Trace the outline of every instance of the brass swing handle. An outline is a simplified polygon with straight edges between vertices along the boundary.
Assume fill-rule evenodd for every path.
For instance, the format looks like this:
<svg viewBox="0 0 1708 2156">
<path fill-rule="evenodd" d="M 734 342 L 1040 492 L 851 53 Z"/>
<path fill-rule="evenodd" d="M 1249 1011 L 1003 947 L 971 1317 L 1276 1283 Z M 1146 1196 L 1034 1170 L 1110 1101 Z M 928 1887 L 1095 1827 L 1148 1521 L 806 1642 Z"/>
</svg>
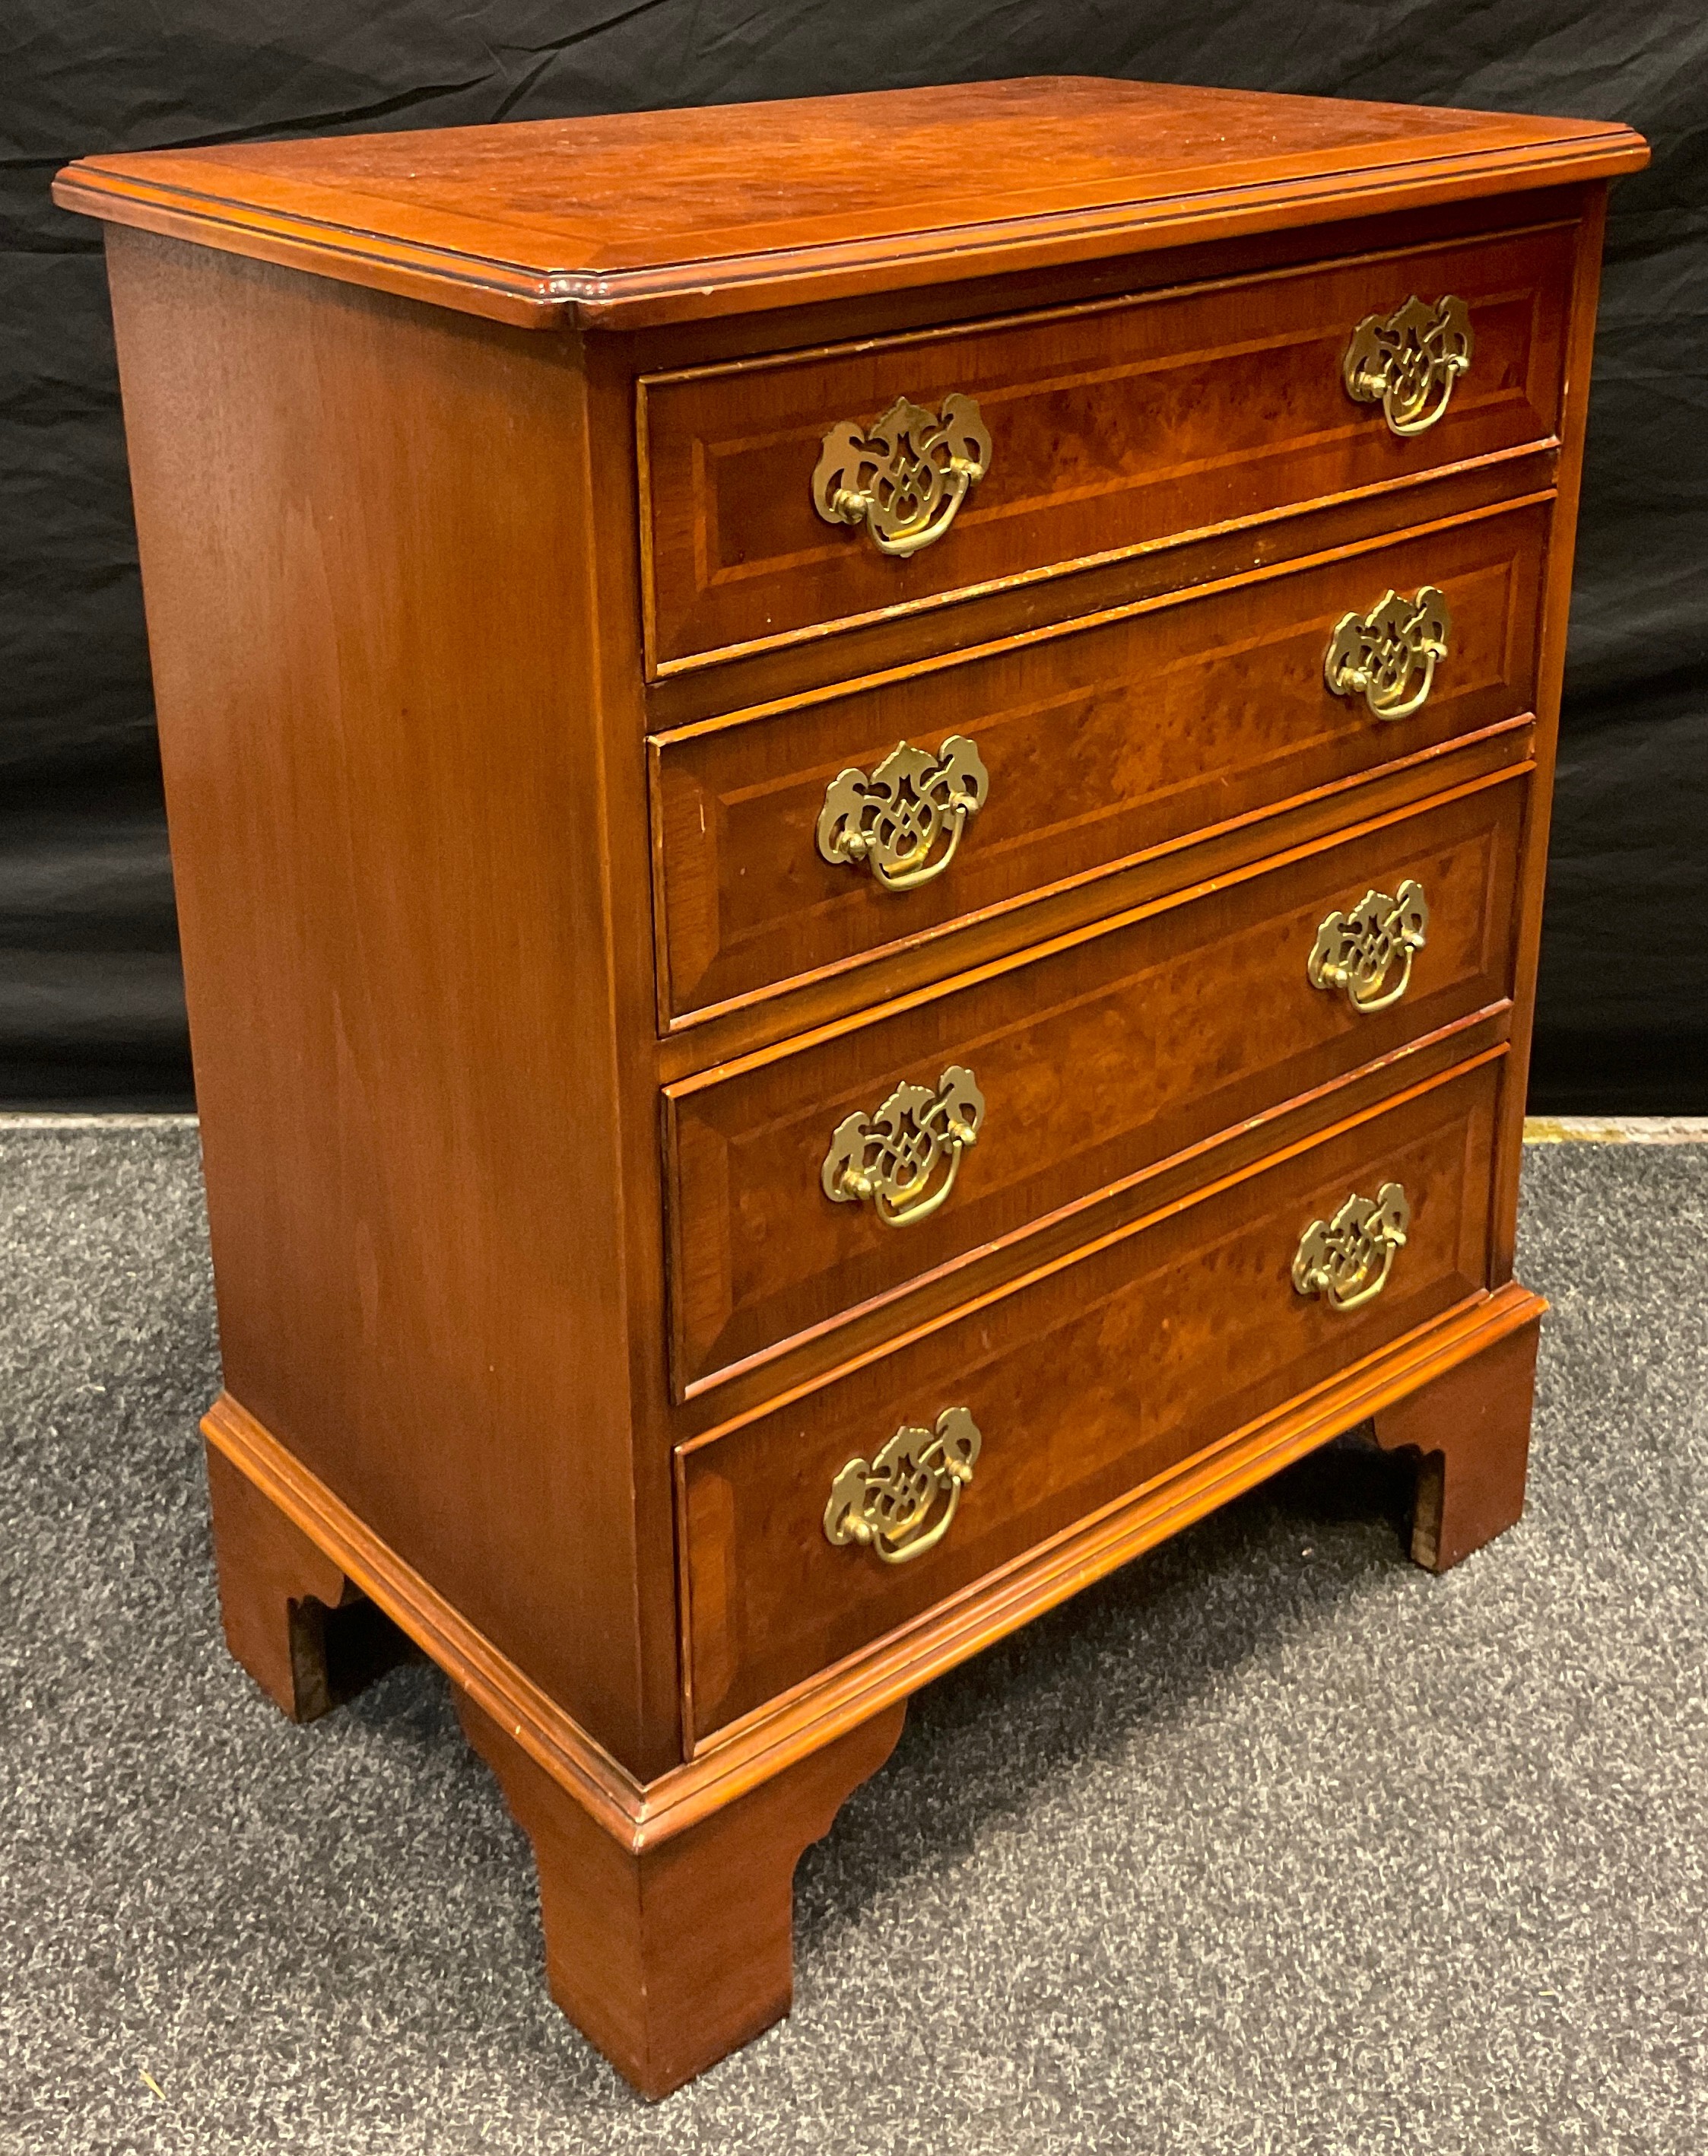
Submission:
<svg viewBox="0 0 1708 2156">
<path fill-rule="evenodd" d="M 952 392 L 942 399 L 941 416 L 902 396 L 868 426 L 842 421 L 826 433 L 810 485 L 814 507 L 827 523 L 864 526 L 879 550 L 888 555 L 906 557 L 945 536 L 969 491 L 989 470 L 992 445 L 975 398 Z"/>
<path fill-rule="evenodd" d="M 970 1070 L 957 1065 L 945 1070 L 936 1089 L 909 1082 L 898 1086 L 872 1116 L 857 1111 L 838 1125 L 820 1170 L 824 1194 L 836 1203 L 869 1202 L 881 1223 L 894 1229 L 917 1224 L 932 1215 L 947 1199 L 956 1183 L 963 1152 L 976 1144 L 985 1108 L 984 1098 Z"/>
<path fill-rule="evenodd" d="M 1392 1182 L 1382 1185 L 1374 1201 L 1352 1194 L 1329 1221 L 1314 1220 L 1302 1235 L 1291 1267 L 1292 1286 L 1303 1297 L 1320 1296 L 1335 1311 L 1348 1313 L 1372 1302 L 1384 1289 L 1398 1250 L 1405 1245 L 1411 1213 L 1403 1187 Z"/>
<path fill-rule="evenodd" d="M 823 1532 L 832 1545 L 869 1548 L 885 1563 L 899 1564 L 921 1557 L 942 1540 L 955 1517 L 962 1491 L 970 1483 L 982 1446 L 982 1435 L 966 1407 L 945 1409 L 933 1430 L 904 1426 L 869 1461 L 861 1456 L 849 1460 L 835 1477 L 823 1517 Z"/>
<path fill-rule="evenodd" d="M 1394 897 L 1372 888 L 1349 914 L 1336 910 L 1321 921 L 1307 965 L 1307 977 L 1313 988 L 1330 993 L 1342 991 L 1353 1011 L 1367 1015 L 1387 1009 L 1403 998 L 1409 983 L 1414 954 L 1425 945 L 1429 912 L 1422 886 L 1410 878 L 1402 882 Z M 1396 984 L 1384 992 L 1386 979 L 1397 960 L 1401 970 Z"/>
<path fill-rule="evenodd" d="M 904 894 L 942 875 L 954 858 L 966 826 L 988 796 L 989 778 L 974 741 L 951 735 L 934 754 L 902 742 L 868 775 L 858 767 L 844 768 L 830 783 L 817 823 L 817 844 L 820 856 L 834 865 L 866 866 L 882 889 Z M 947 846 L 931 858 L 946 833 Z"/>
<path fill-rule="evenodd" d="M 1381 403 L 1387 427 L 1398 437 L 1414 436 L 1431 428 L 1445 413 L 1456 381 L 1469 370 L 1475 344 L 1466 302 L 1454 295 L 1444 295 L 1432 307 L 1413 294 L 1392 315 L 1367 316 L 1357 324 L 1341 361 L 1345 390 L 1357 402 Z"/>
<path fill-rule="evenodd" d="M 1342 698 L 1362 695 L 1373 716 L 1390 722 L 1407 718 L 1423 708 L 1432 690 L 1437 664 L 1448 657 L 1454 623 L 1442 592 L 1426 585 L 1408 600 L 1390 589 L 1367 614 L 1349 612 L 1338 620 L 1324 656 L 1324 678 L 1330 692 Z"/>
</svg>

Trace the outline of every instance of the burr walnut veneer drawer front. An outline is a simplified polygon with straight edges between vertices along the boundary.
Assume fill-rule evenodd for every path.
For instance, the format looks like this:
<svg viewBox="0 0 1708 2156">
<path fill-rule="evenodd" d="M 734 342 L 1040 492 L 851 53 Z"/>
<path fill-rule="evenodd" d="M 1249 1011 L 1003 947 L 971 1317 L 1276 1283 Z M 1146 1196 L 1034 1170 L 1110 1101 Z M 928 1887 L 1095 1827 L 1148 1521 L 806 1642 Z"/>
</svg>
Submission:
<svg viewBox="0 0 1708 2156">
<path fill-rule="evenodd" d="M 646 377 L 639 398 L 648 660 L 654 673 L 1041 576 L 1346 492 L 1414 478 L 1462 460 L 1552 438 L 1558 411 L 1572 230 L 1546 227 L 987 322 Z M 928 417 L 962 416 L 957 457 L 978 476 L 932 540 L 905 556 L 881 551 L 871 522 L 828 521 L 823 510 L 875 483 L 871 459 L 815 504 L 814 477 L 839 428 L 871 444 L 899 398 Z M 1355 401 L 1342 376 L 1350 343 L 1362 321 L 1392 319 L 1411 296 L 1463 300 L 1473 349 L 1438 421 L 1414 434 L 1394 432 L 1377 401 Z M 984 449 L 965 433 L 969 398 Z"/>
<path fill-rule="evenodd" d="M 1305 567 L 1133 611 L 1066 634 L 1045 634 L 736 724 L 707 726 L 653 744 L 661 1016 L 666 1024 L 846 965 L 1039 892 L 1097 876 L 1145 852 L 1526 711 L 1533 706 L 1535 631 L 1551 505 L 1543 501 L 1407 536 Z M 870 780 L 903 746 L 931 758 L 956 739 L 971 743 L 983 773 L 975 813 L 955 832 L 957 775 L 941 761 L 943 808 L 928 837 L 927 875 L 891 888 L 870 861 L 828 858 L 819 831 L 839 774 L 852 768 Z M 1396 721 L 1379 716 L 1363 693 L 1331 694 L 1323 662 L 1340 619 L 1373 609 L 1391 589 L 1410 598 L 1429 588 L 1442 594 L 1448 644 L 1422 705 Z M 1402 690 L 1409 702 L 1423 682 L 1421 662 Z"/>
<path fill-rule="evenodd" d="M 702 1737 L 884 1635 L 1111 1502 L 1157 1479 L 1485 1286 L 1493 1132 L 1501 1056 L 1495 1057 L 1166 1210 L 844 1375 L 679 1453 L 693 1717 Z M 885 1563 L 875 1546 L 828 1539 L 826 1506 L 850 1460 L 871 1462 L 899 1430 L 965 1440 L 958 1409 L 982 1440 L 946 1532 L 915 1559 Z M 1301 1240 L 1314 1222 L 1330 1227 L 1350 1196 L 1374 1201 L 1392 1185 L 1402 1194 L 1405 1235 L 1380 1293 L 1351 1310 L 1296 1290 L 1292 1275 Z"/>
<path fill-rule="evenodd" d="M 1388 1055 L 1410 1041 L 1498 1005 L 1511 994 L 1516 854 L 1528 779 L 1520 772 L 1080 933 L 869 1016 L 681 1081 L 666 1090 L 673 1369 L 678 1398 L 1014 1237 L 1013 1269 L 1025 1264 L 1022 1230 L 1064 1209 L 1084 1205 L 1164 1158 Z M 1324 975 L 1356 942 L 1365 952 L 1362 981 Z M 886 1132 L 918 1167 L 887 1175 Z"/>
</svg>

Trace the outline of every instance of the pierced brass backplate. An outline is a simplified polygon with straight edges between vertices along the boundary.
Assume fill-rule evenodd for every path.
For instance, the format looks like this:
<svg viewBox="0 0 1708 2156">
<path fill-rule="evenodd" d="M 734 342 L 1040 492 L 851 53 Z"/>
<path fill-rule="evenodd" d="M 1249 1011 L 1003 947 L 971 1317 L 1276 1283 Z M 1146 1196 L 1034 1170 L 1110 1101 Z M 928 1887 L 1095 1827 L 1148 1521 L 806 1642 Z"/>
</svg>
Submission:
<svg viewBox="0 0 1708 2156">
<path fill-rule="evenodd" d="M 1351 1194 L 1330 1221 L 1313 1220 L 1301 1238 L 1291 1269 L 1292 1285 L 1300 1296 L 1322 1297 L 1335 1311 L 1352 1312 L 1373 1301 L 1385 1287 L 1397 1250 L 1405 1244 L 1411 1212 L 1402 1186 L 1393 1182 L 1382 1185 L 1374 1201 Z"/>
<path fill-rule="evenodd" d="M 982 1447 L 982 1435 L 967 1408 L 956 1406 L 940 1414 L 934 1430 L 909 1426 L 898 1430 L 869 1462 L 860 1456 L 849 1460 L 836 1476 L 823 1517 L 823 1532 L 832 1545 L 870 1548 L 885 1563 L 902 1563 L 922 1555 L 942 1539 L 954 1517 L 962 1490 L 969 1484 Z"/>
<path fill-rule="evenodd" d="M 1413 294 L 1393 315 L 1366 316 L 1356 327 L 1343 358 L 1342 374 L 1346 392 L 1357 402 L 1381 402 L 1387 425 L 1397 436 L 1415 436 L 1434 424 L 1444 413 L 1456 380 L 1468 370 L 1475 346 L 1466 302 L 1454 295 L 1444 295 L 1432 308 Z"/>
<path fill-rule="evenodd" d="M 1443 593 L 1433 587 L 1423 587 L 1409 600 L 1390 589 L 1366 615 L 1347 613 L 1337 623 L 1325 655 L 1324 675 L 1330 692 L 1342 696 L 1362 695 L 1373 715 L 1387 721 L 1405 719 L 1422 708 L 1432 690 L 1437 663 L 1447 658 L 1453 624 Z"/>
<path fill-rule="evenodd" d="M 1422 885 L 1408 879 L 1401 883 L 1394 897 L 1372 888 L 1350 914 L 1333 911 L 1321 924 L 1306 968 L 1310 985 L 1323 991 L 1343 991 L 1352 1009 L 1363 1014 L 1381 1011 L 1400 1001 L 1409 985 L 1413 955 L 1425 945 L 1429 912 Z M 1397 961 L 1401 969 L 1393 988 L 1383 985 Z"/>
<path fill-rule="evenodd" d="M 855 1112 L 838 1126 L 822 1166 L 821 1182 L 826 1194 L 836 1203 L 869 1202 L 884 1224 L 898 1228 L 925 1220 L 946 1200 L 956 1183 L 963 1152 L 975 1144 L 986 1105 L 971 1070 L 957 1065 L 945 1070 L 936 1089 L 904 1082 L 871 1115 Z"/>
<path fill-rule="evenodd" d="M 902 396 L 866 429 L 855 422 L 840 422 L 826 434 L 812 483 L 813 501 L 820 516 L 830 523 L 864 524 L 875 545 L 885 554 L 908 557 L 946 534 L 967 493 L 989 470 L 992 444 L 975 399 L 953 392 L 943 399 L 941 416 Z"/>
<path fill-rule="evenodd" d="M 963 737 L 951 736 L 934 755 L 902 741 L 868 776 L 858 767 L 845 768 L 831 782 L 817 824 L 817 844 L 822 857 L 832 864 L 867 867 L 884 890 L 902 894 L 934 879 L 950 866 L 967 822 L 988 796 L 989 778 L 974 742 Z"/>
</svg>

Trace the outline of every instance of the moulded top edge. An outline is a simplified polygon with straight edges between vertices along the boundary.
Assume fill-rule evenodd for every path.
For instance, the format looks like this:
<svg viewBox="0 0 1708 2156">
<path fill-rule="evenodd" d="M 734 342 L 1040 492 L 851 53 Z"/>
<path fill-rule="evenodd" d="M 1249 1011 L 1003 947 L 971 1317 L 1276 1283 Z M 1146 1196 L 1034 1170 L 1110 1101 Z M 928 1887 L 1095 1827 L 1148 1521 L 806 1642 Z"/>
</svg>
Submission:
<svg viewBox="0 0 1708 2156">
<path fill-rule="evenodd" d="M 1648 159 L 1643 138 L 1619 125 L 1067 77 L 816 100 L 91 157 L 64 168 L 54 189 L 61 205 L 117 223 L 526 326 L 643 326 L 1074 261 L 1634 170 Z"/>
</svg>

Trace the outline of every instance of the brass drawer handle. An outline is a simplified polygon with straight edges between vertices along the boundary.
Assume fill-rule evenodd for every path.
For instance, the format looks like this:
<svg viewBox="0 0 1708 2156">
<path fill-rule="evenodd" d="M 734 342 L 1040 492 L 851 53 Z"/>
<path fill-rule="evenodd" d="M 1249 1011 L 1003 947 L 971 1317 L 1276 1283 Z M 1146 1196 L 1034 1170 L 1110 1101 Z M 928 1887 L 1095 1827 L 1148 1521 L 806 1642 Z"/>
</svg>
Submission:
<svg viewBox="0 0 1708 2156">
<path fill-rule="evenodd" d="M 821 1169 L 822 1188 L 834 1203 L 869 1202 L 885 1225 L 898 1228 L 923 1221 L 945 1203 L 954 1186 L 963 1152 L 975 1144 L 986 1106 L 972 1071 L 957 1065 L 944 1070 L 936 1090 L 910 1082 L 898 1086 L 872 1116 L 854 1113 L 838 1126 Z M 947 1173 L 931 1190 L 932 1178 L 946 1162 Z"/>
<path fill-rule="evenodd" d="M 1373 1301 L 1385 1287 L 1396 1252 L 1406 1243 L 1411 1211 L 1402 1186 L 1387 1182 L 1372 1201 L 1352 1194 L 1329 1221 L 1314 1220 L 1302 1235 L 1291 1269 L 1292 1284 L 1300 1296 L 1322 1296 L 1334 1311 L 1352 1312 Z"/>
<path fill-rule="evenodd" d="M 1475 345 L 1466 303 L 1456 295 L 1444 295 L 1432 308 L 1413 294 L 1391 316 L 1367 316 L 1356 326 L 1342 361 L 1342 377 L 1346 391 L 1356 402 L 1381 402 L 1387 426 L 1398 436 L 1418 435 L 1435 424 L 1445 412 L 1454 383 L 1469 368 Z"/>
<path fill-rule="evenodd" d="M 821 456 L 812 478 L 813 500 L 819 516 L 829 523 L 864 524 L 875 545 L 885 554 L 906 557 L 945 535 L 968 492 L 989 470 L 992 446 L 975 398 L 954 392 L 943 398 L 941 417 L 902 396 L 865 430 L 854 422 L 840 422 L 824 435 Z"/>
<path fill-rule="evenodd" d="M 1337 623 L 1324 657 L 1324 676 L 1330 692 L 1344 698 L 1362 694 L 1372 715 L 1385 721 L 1401 721 L 1422 709 L 1432 690 L 1437 663 L 1447 658 L 1454 624 L 1443 593 L 1434 587 L 1423 587 L 1409 600 L 1390 589 L 1366 615 L 1348 612 Z M 1413 678 L 1421 670 L 1421 680 L 1413 690 Z"/>
<path fill-rule="evenodd" d="M 958 848 L 964 828 L 987 797 L 990 781 L 975 742 L 951 735 L 934 754 L 902 742 L 868 775 L 858 767 L 845 768 L 831 782 L 817 824 L 817 845 L 822 858 L 835 865 L 866 866 L 885 890 L 901 894 L 930 881 L 947 869 Z M 949 843 L 934 860 L 930 856 L 946 830 Z"/>
<path fill-rule="evenodd" d="M 962 1490 L 969 1484 L 982 1447 L 982 1435 L 967 1408 L 956 1406 L 940 1414 L 934 1431 L 918 1427 L 903 1427 L 868 1461 L 860 1456 L 850 1460 L 837 1475 L 823 1517 L 823 1532 L 832 1545 L 870 1548 L 882 1562 L 896 1565 L 921 1557 L 943 1538 L 956 1514 Z M 926 1524 L 938 1502 L 946 1500 L 934 1522 Z"/>
<path fill-rule="evenodd" d="M 1414 880 L 1403 880 L 1394 897 L 1372 888 L 1349 915 L 1336 910 L 1321 921 L 1307 965 L 1307 978 L 1314 988 L 1331 993 L 1341 989 L 1353 1010 L 1365 1014 L 1382 1011 L 1400 1001 L 1409 985 L 1413 955 L 1424 946 L 1429 914 L 1423 889 Z M 1399 978 L 1393 987 L 1382 993 L 1384 981 L 1397 959 L 1400 963 Z"/>
</svg>

